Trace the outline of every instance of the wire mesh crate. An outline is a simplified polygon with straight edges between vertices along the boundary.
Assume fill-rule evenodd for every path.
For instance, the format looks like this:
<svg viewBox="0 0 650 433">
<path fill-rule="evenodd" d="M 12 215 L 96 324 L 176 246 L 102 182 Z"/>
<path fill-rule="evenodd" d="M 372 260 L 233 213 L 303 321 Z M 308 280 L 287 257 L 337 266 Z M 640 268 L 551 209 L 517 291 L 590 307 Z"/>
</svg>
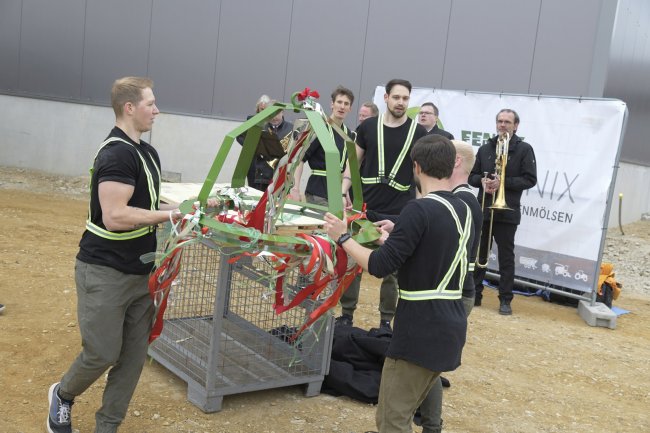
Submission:
<svg viewBox="0 0 650 433">
<path fill-rule="evenodd" d="M 333 318 L 329 313 L 322 316 L 294 342 L 291 338 L 313 310 L 321 304 L 321 299 L 303 301 L 300 305 L 279 315 L 273 310 L 275 279 L 274 267 L 264 260 L 244 256 L 232 263 L 230 252 L 215 250 L 202 243 L 197 243 L 184 248 L 180 271 L 172 286 L 165 315 L 163 333 L 150 346 L 148 354 L 188 384 L 188 400 L 206 412 L 220 411 L 224 395 L 302 384 L 306 384 L 306 396 L 318 395 L 323 380 L 328 371 L 331 352 Z M 283 285 L 285 296 L 290 301 L 294 294 L 309 284 L 310 280 L 295 269 L 286 272 Z"/>
</svg>

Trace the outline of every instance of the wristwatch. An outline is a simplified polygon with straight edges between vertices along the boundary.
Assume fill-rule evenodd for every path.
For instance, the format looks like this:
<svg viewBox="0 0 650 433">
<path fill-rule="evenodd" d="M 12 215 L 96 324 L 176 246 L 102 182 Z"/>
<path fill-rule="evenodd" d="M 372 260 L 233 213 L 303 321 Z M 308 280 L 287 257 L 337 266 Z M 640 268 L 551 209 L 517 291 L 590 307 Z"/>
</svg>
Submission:
<svg viewBox="0 0 650 433">
<path fill-rule="evenodd" d="M 351 237 L 350 233 L 346 232 L 341 235 L 336 242 L 338 246 L 342 247 L 344 242 L 345 242 L 350 239 L 351 239 L 352 235 Z"/>
</svg>

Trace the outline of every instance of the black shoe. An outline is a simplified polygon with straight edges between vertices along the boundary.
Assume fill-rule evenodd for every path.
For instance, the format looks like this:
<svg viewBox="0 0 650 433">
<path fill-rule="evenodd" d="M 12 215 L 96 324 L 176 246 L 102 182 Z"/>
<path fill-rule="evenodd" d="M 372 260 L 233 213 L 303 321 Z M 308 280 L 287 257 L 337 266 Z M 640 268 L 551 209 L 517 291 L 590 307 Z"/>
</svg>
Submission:
<svg viewBox="0 0 650 433">
<path fill-rule="evenodd" d="M 353 326 L 353 316 L 345 313 L 335 319 L 335 326 L 338 326 L 349 327 Z"/>
<path fill-rule="evenodd" d="M 382 329 L 392 332 L 392 329 L 390 324 L 390 320 L 380 320 L 380 323 L 379 328 Z"/>
<path fill-rule="evenodd" d="M 512 315 L 512 309 L 509 302 L 505 301 L 502 301 L 499 308 L 499 311 L 498 311 L 500 315 Z"/>
<path fill-rule="evenodd" d="M 481 306 L 482 302 L 482 298 L 480 297 L 475 297 L 474 302 L 474 306 L 477 307 Z"/>
<path fill-rule="evenodd" d="M 442 386 L 446 388 L 449 388 L 451 386 L 450 381 L 446 378 L 442 376 L 440 376 Z"/>
</svg>

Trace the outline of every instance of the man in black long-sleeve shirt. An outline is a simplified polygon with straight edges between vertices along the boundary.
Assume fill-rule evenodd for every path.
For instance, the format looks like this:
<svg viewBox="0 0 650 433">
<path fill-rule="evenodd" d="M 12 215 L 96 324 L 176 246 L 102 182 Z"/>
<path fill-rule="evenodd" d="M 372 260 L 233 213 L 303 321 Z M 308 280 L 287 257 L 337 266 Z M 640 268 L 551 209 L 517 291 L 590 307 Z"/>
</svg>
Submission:
<svg viewBox="0 0 650 433">
<path fill-rule="evenodd" d="M 468 252 L 473 240 L 473 227 L 471 213 L 465 203 L 451 192 L 450 178 L 454 165 L 456 154 L 453 144 L 443 136 L 431 135 L 419 139 L 410 151 L 413 164 L 414 181 L 424 198 L 406 203 L 392 232 L 380 248 L 373 251 L 350 239 L 345 222 L 328 213 L 325 218 L 328 235 L 368 272 L 379 278 L 397 270 L 400 290 L 394 325 L 394 331 L 383 368 L 376 419 L 379 432 L 409 432 L 414 411 L 420 405 L 441 372 L 455 370 L 460 364 L 467 326 L 465 311 L 461 298 L 463 282 L 467 267 Z"/>
</svg>

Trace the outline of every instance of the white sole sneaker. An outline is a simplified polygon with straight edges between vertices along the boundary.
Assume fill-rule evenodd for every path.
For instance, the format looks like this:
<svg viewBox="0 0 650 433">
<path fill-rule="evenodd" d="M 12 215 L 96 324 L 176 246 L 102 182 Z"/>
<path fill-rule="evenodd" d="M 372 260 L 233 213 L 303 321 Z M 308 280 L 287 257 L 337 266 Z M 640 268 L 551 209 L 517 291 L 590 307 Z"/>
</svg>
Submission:
<svg viewBox="0 0 650 433">
<path fill-rule="evenodd" d="M 56 386 L 60 383 L 56 383 L 52 384 L 48 392 L 48 415 L 46 421 L 46 429 L 48 433 L 56 433 L 51 429 L 50 424 L 50 414 L 49 414 L 52 403 L 53 396 Z"/>
</svg>

